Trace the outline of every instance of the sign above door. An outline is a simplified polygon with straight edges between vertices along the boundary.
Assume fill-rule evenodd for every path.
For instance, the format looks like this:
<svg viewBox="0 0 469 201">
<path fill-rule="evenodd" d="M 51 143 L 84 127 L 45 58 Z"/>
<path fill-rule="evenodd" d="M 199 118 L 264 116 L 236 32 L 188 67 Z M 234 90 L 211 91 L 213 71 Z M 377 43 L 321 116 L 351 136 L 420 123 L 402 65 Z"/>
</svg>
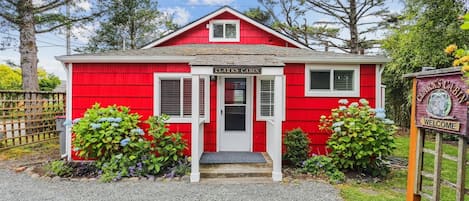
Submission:
<svg viewBox="0 0 469 201">
<path fill-rule="evenodd" d="M 262 72 L 262 67 L 251 67 L 233 66 L 218 66 L 213 68 L 213 73 L 216 74 L 261 74 Z"/>
</svg>

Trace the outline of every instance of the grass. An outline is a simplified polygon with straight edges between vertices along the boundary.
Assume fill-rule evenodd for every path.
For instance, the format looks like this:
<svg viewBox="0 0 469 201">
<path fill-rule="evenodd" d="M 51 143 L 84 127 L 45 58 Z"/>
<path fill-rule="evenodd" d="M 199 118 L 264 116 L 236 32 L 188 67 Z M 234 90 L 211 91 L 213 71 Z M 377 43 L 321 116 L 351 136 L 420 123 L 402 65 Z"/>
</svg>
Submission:
<svg viewBox="0 0 469 201">
<path fill-rule="evenodd" d="M 382 182 L 374 183 L 367 183 L 363 184 L 349 183 L 337 185 L 341 192 L 341 196 L 347 201 L 363 200 L 372 201 L 404 201 L 407 181 L 407 169 L 399 170 L 394 169 L 391 173 L 388 179 Z M 455 183 L 456 181 L 456 162 L 444 159 L 442 162 L 442 178 Z M 398 148 L 394 151 L 393 156 L 403 158 L 408 158 L 409 136 L 398 136 L 396 139 L 396 143 Z M 455 190 L 442 185 L 440 201 L 450 201 L 455 200 Z M 433 173 L 434 160 L 434 156 L 429 154 L 424 154 L 424 171 L 431 173 Z M 443 144 L 443 152 L 449 155 L 457 156 L 457 146 L 448 144 Z M 432 189 L 433 181 L 429 179 L 423 179 L 423 191 L 431 195 Z M 425 148 L 434 149 L 435 144 L 431 140 L 427 139 L 425 144 Z M 466 176 L 466 187 L 469 182 L 468 176 Z M 465 200 L 469 200 L 469 196 L 465 196 Z M 469 167 L 467 167 L 467 173 L 469 173 Z M 422 198 L 423 201 L 428 199 Z"/>
<path fill-rule="evenodd" d="M 10 160 L 25 160 L 42 158 L 55 157 L 53 156 L 59 157 L 59 146 L 58 140 L 52 140 L 34 144 L 17 147 L 12 148 L 0 151 L 0 161 Z"/>
</svg>

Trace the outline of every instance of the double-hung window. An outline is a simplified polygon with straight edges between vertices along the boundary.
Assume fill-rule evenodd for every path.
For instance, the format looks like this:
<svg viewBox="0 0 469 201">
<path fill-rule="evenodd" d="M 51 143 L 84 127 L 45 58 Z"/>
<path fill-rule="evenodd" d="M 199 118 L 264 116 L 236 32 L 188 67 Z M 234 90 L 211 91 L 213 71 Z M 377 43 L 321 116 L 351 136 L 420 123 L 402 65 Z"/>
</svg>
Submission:
<svg viewBox="0 0 469 201">
<path fill-rule="evenodd" d="M 274 100 L 275 96 L 282 96 L 282 110 L 283 115 L 282 116 L 283 120 L 285 120 L 285 91 L 286 89 L 285 78 L 284 76 L 283 89 L 282 88 L 283 94 L 278 91 L 276 92 L 274 88 L 275 84 L 274 77 L 272 76 L 262 76 L 257 78 L 257 101 L 256 99 L 257 105 L 256 116 L 257 120 L 266 120 L 273 119 L 274 115 L 274 108 L 276 104 Z"/>
<path fill-rule="evenodd" d="M 155 115 L 165 114 L 170 116 L 169 122 L 178 123 L 188 123 L 191 121 L 192 105 L 192 78 L 190 74 L 161 73 L 157 73 L 155 76 L 155 94 L 154 92 L 155 102 L 154 106 L 155 110 Z M 207 117 L 208 111 L 208 95 L 206 92 L 208 91 L 209 81 L 207 77 L 201 77 L 199 81 L 199 110 L 201 118 Z"/>
<path fill-rule="evenodd" d="M 212 20 L 210 23 L 209 27 L 210 31 L 209 40 L 211 42 L 239 42 L 240 40 L 240 21 L 238 20 Z"/>
<path fill-rule="evenodd" d="M 358 97 L 360 94 L 359 88 L 360 78 L 360 67 L 357 65 L 312 65 L 306 65 L 305 72 L 305 96 L 333 97 Z"/>
</svg>

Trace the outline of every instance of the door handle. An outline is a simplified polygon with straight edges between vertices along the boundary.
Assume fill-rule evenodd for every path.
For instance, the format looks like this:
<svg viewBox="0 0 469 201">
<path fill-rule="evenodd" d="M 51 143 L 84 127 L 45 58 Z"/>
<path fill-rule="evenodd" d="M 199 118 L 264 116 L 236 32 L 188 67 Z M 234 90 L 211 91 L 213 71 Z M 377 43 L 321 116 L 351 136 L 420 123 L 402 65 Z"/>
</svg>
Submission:
<svg viewBox="0 0 469 201">
<path fill-rule="evenodd" d="M 223 110 L 221 108 L 220 113 L 222 116 L 223 114 Z"/>
</svg>

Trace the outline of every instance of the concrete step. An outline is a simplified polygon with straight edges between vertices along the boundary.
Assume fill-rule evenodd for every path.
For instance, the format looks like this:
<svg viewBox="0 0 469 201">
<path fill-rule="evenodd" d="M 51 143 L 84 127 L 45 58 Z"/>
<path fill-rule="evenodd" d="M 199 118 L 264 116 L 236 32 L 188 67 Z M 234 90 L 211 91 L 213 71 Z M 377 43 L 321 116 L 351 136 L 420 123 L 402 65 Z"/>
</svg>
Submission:
<svg viewBox="0 0 469 201">
<path fill-rule="evenodd" d="M 271 177 L 272 173 L 272 167 L 260 167 L 250 166 L 242 164 L 225 164 L 220 166 L 202 167 L 200 169 L 201 178 L 225 178 L 248 177 Z"/>
<path fill-rule="evenodd" d="M 271 177 L 235 177 L 233 178 L 201 178 L 200 183 L 207 184 L 265 184 L 274 183 Z"/>
</svg>

